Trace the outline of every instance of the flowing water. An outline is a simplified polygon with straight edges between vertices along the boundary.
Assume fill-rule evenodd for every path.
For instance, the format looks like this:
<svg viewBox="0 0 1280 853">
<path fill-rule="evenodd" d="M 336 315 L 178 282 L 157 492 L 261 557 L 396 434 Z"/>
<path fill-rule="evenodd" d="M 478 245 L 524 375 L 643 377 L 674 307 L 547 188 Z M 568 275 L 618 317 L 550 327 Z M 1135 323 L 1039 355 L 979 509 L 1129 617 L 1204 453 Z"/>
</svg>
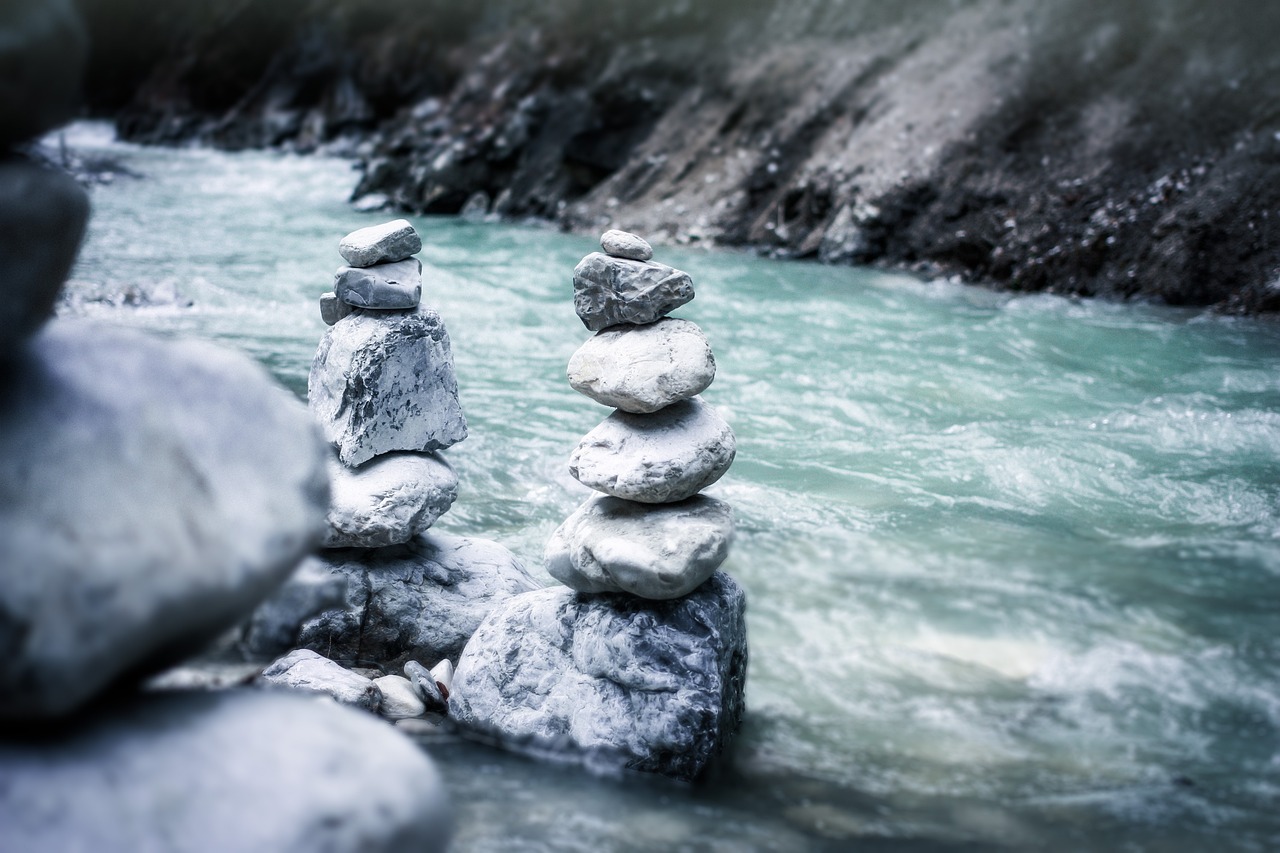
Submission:
<svg viewBox="0 0 1280 853">
<path fill-rule="evenodd" d="M 1280 324 L 1151 307 L 1012 295 L 876 272 L 659 246 L 658 258 L 691 272 L 698 298 L 677 313 L 705 329 L 720 369 L 706 395 L 738 433 L 738 462 L 712 493 L 735 505 L 739 537 L 725 567 L 749 592 L 748 718 L 734 750 L 708 781 L 690 787 L 647 778 L 596 778 L 576 768 L 542 764 L 442 735 L 425 742 L 449 782 L 459 819 L 458 851 L 973 849 L 1277 849 L 1280 836 Z M 135 173 L 93 190 L 94 220 L 62 311 L 179 336 L 208 338 L 251 353 L 300 396 L 322 332 L 316 298 L 328 288 L 341 235 L 389 216 L 355 211 L 344 203 L 356 177 L 343 160 L 134 148 L 111 143 L 101 127 L 78 126 L 70 141 L 84 151 L 110 154 Z M 421 217 L 426 302 L 439 310 L 450 331 L 471 438 L 446 453 L 463 478 L 459 498 L 439 529 L 498 540 L 536 567 L 544 540 L 587 493 L 567 475 L 567 453 L 608 411 L 568 388 L 563 368 L 586 334 L 571 307 L 570 270 L 594 241 L 534 228 Z"/>
</svg>

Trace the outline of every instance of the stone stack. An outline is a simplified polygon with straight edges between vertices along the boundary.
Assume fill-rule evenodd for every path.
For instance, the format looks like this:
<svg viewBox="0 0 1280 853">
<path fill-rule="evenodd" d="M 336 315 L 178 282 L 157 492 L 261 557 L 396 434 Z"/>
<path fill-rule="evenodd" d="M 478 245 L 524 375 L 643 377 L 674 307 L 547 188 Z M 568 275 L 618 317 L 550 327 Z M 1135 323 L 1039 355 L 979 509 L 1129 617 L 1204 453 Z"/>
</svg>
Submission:
<svg viewBox="0 0 1280 853">
<path fill-rule="evenodd" d="M 715 361 L 706 338 L 694 323 L 667 315 L 695 296 L 689 275 L 652 260 L 652 247 L 638 236 L 611 230 L 601 240 L 603 251 L 587 255 L 574 270 L 575 309 L 587 328 L 597 333 L 572 356 L 568 370 L 570 385 L 587 396 L 616 410 L 584 437 L 570 456 L 570 474 L 601 494 L 589 498 L 554 532 L 544 552 L 548 573 L 566 585 L 517 597 L 492 614 L 469 643 L 458 666 L 450 713 L 465 726 L 527 751 L 578 749 L 598 761 L 685 778 L 696 777 L 729 742 L 741 722 L 746 661 L 745 598 L 737 583 L 717 569 L 728 555 L 734 529 L 730 506 L 700 493 L 726 473 L 735 455 L 735 438 L 728 424 L 698 396 L 715 378 Z"/>
</svg>

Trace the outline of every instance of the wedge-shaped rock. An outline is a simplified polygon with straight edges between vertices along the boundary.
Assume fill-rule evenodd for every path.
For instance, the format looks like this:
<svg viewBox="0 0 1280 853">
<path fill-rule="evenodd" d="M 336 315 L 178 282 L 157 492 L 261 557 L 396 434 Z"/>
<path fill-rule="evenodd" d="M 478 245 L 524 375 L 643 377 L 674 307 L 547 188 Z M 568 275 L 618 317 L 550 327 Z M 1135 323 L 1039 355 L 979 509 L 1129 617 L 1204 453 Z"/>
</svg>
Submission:
<svg viewBox="0 0 1280 853">
<path fill-rule="evenodd" d="M 234 690 L 142 694 L 127 702 L 100 707 L 59 732 L 59 737 L 11 738 L 0 744 L 0 851 L 153 851 L 287 853 L 384 853 L 445 851 L 452 833 L 451 809 L 441 778 L 426 753 L 384 721 L 325 700 L 278 691 Z"/>
<path fill-rule="evenodd" d="M 327 325 L 332 326 L 353 311 L 353 307 L 339 299 L 335 293 L 330 292 L 322 295 L 319 299 L 320 310 L 322 321 Z"/>
<path fill-rule="evenodd" d="M 675 504 L 643 504 L 598 494 L 584 503 L 554 532 L 544 552 L 547 573 L 576 591 L 589 593 L 624 592 L 650 599 L 674 599 L 688 594 L 707 580 L 727 557 L 734 530 L 732 509 L 722 501 L 700 495 Z"/>
<path fill-rule="evenodd" d="M 422 250 L 421 238 L 408 220 L 398 219 L 389 222 L 356 230 L 342 239 L 339 245 L 339 253 L 352 267 L 368 267 L 378 264 L 399 262 Z"/>
<path fill-rule="evenodd" d="M 337 447 L 342 462 L 351 468 L 381 454 L 399 450 L 428 451 L 446 448 L 467 437 L 466 421 L 460 406 L 449 337 L 441 317 L 432 309 L 420 305 L 416 310 L 402 313 L 357 311 L 324 333 L 313 361 L 308 384 L 310 408 L 326 439 Z"/>
<path fill-rule="evenodd" d="M 584 437 L 570 457 L 569 468 L 571 475 L 588 487 L 612 496 L 645 503 L 669 503 L 689 498 L 718 480 L 732 464 L 736 450 L 736 443 L 731 427 L 708 405 L 696 396 L 651 414 L 637 414 L 615 411 Z"/>
<path fill-rule="evenodd" d="M 347 468 L 333 457 L 330 461 L 331 496 L 327 531 L 321 545 L 331 548 L 352 547 L 370 548 L 403 543 L 428 528 L 452 506 L 457 494 L 458 478 L 451 466 L 435 453 L 396 452 L 379 456 L 354 469 Z"/>
<path fill-rule="evenodd" d="M 640 326 L 619 326 L 601 331 L 584 343 L 571 357 L 567 371 L 570 384 L 577 391 L 604 405 L 635 413 L 650 413 L 701 393 L 714 379 L 716 366 L 709 343 L 695 323 L 674 318 L 663 318 L 651 324 Z"/>
<path fill-rule="evenodd" d="M 120 676 L 140 677 L 180 661 L 244 618 L 275 589 L 320 538 L 327 504 L 326 451 L 303 407 L 244 356 L 201 343 L 164 341 L 88 322 L 54 320 L 0 376 L 0 718 L 49 716 L 69 713 Z"/>
<path fill-rule="evenodd" d="M 694 290 L 689 274 L 659 263 L 616 258 L 597 252 L 585 256 L 575 268 L 573 278 L 575 311 L 589 330 L 596 331 L 621 323 L 640 325 L 653 322 L 694 298 Z"/>
<path fill-rule="evenodd" d="M 272 663 L 261 673 L 260 681 L 265 684 L 327 695 L 342 704 L 359 707 L 372 712 L 378 711 L 383 699 L 381 691 L 373 681 L 349 670 L 311 650 L 299 649 Z"/>
<path fill-rule="evenodd" d="M 411 258 L 400 262 L 381 264 L 369 268 L 350 267 L 340 267 L 335 275 L 333 292 L 340 301 L 352 307 L 379 310 L 399 310 L 410 309 L 420 304 L 422 281 L 420 260 Z"/>
<path fill-rule="evenodd" d="M 558 758 L 575 755 L 591 766 L 637 769 L 688 780 L 698 776 L 731 741 L 743 718 L 747 655 L 744 593 L 728 575 L 720 572 L 688 597 L 659 603 L 625 595 L 583 595 L 559 586 L 514 597 L 492 613 L 469 641 L 456 670 L 449 702 L 450 717 L 465 729 L 518 751 Z"/>
</svg>

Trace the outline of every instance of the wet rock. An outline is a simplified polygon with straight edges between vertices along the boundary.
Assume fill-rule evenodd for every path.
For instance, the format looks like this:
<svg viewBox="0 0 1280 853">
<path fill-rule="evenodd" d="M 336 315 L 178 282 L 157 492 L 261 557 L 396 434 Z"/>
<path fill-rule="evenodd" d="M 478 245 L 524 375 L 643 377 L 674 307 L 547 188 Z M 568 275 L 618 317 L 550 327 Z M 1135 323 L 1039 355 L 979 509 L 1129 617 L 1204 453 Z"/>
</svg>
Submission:
<svg viewBox="0 0 1280 853">
<path fill-rule="evenodd" d="M 350 233 L 339 242 L 339 254 L 353 267 L 371 267 L 377 264 L 388 264 L 404 260 L 422 250 L 421 238 L 408 220 L 398 219 L 389 222 L 360 229 Z"/>
<path fill-rule="evenodd" d="M 671 599 L 686 595 L 707 580 L 727 557 L 734 530 L 732 508 L 722 501 L 700 495 L 679 503 L 655 505 L 637 503 L 598 494 L 583 504 L 554 532 L 545 549 L 547 573 L 576 591 L 589 593 L 624 592 L 650 599 Z"/>
<path fill-rule="evenodd" d="M 634 234 L 618 230 L 608 230 L 601 236 L 601 247 L 606 254 L 615 257 L 640 261 L 650 260 L 653 256 L 652 246 L 642 238 Z"/>
<path fill-rule="evenodd" d="M 399 675 L 387 675 L 373 680 L 383 696 L 380 712 L 383 717 L 393 720 L 421 717 L 426 711 L 426 707 L 413 683 Z"/>
<path fill-rule="evenodd" d="M 639 261 L 616 258 L 597 252 L 585 256 L 575 268 L 573 277 L 575 310 L 586 327 L 593 331 L 623 323 L 639 325 L 653 322 L 694 298 L 692 281 L 687 273 L 650 261 Z"/>
<path fill-rule="evenodd" d="M 460 406 L 449 337 L 442 320 L 434 310 L 420 305 L 416 310 L 399 314 L 358 311 L 324 333 L 314 358 L 308 382 L 309 404 L 326 440 L 337 446 L 342 463 L 354 467 L 380 454 L 399 450 L 428 451 L 446 448 L 466 437 L 466 422 Z"/>
<path fill-rule="evenodd" d="M 75 260 L 88 217 L 89 205 L 86 193 L 71 177 L 20 159 L 0 160 L 0 271 L 0 300 L 4 301 L 0 315 L 0 360 L 7 358 L 50 317 L 60 290 Z"/>
<path fill-rule="evenodd" d="M 452 664 L 448 659 L 444 659 L 431 669 L 430 675 L 441 688 L 446 695 L 451 691 L 454 675 L 454 668 Z"/>
<path fill-rule="evenodd" d="M 353 470 L 331 457 L 329 467 L 331 492 L 328 527 L 321 545 L 330 548 L 355 547 L 371 548 L 402 543 L 428 528 L 452 506 L 457 494 L 458 478 L 451 466 L 436 454 L 398 452 L 378 456 Z"/>
<path fill-rule="evenodd" d="M 446 693 L 436 679 L 434 673 L 417 661 L 408 661 L 404 666 L 404 670 L 417 694 L 429 709 L 440 710 L 446 708 L 447 698 Z"/>
<path fill-rule="evenodd" d="M 262 683 L 304 691 L 325 694 L 342 704 L 358 707 L 377 713 L 383 700 L 382 691 L 369 679 L 347 670 L 338 664 L 309 649 L 298 649 L 279 659 L 264 669 L 260 677 Z"/>
<path fill-rule="evenodd" d="M 326 611 L 345 607 L 347 598 L 347 577 L 331 573 L 327 567 L 312 560 L 304 560 L 279 589 L 256 609 L 244 627 L 241 648 L 248 655 L 259 660 L 285 654 L 294 648 L 302 625 L 310 618 Z"/>
<path fill-rule="evenodd" d="M 237 623 L 275 589 L 319 539 L 328 502 L 324 452 L 304 409 L 248 358 L 207 344 L 155 340 L 138 333 L 81 321 L 55 320 L 0 375 L 0 718 L 57 715 L 73 710 L 120 676 L 140 677 L 180 661 Z"/>
<path fill-rule="evenodd" d="M 352 306 L 339 299 L 335 293 L 330 292 L 322 295 L 319 300 L 321 318 L 325 324 L 331 326 L 352 312 Z"/>
<path fill-rule="evenodd" d="M 583 438 L 570 457 L 569 472 L 584 485 L 609 495 L 643 503 L 663 503 L 680 501 L 690 497 L 717 481 L 731 466 L 736 450 L 736 443 L 731 427 L 708 405 L 696 397 L 673 405 L 651 414 L 634 414 L 618 411 L 609 416 Z"/>
<path fill-rule="evenodd" d="M 348 578 L 348 609 L 332 610 L 305 622 L 297 643 L 345 662 L 371 662 L 386 666 L 401 665 L 408 660 L 454 659 L 487 613 L 509 597 L 538 587 L 536 582 L 520 562 L 504 547 L 491 541 L 430 533 L 415 537 L 403 545 L 377 549 L 329 550 L 311 559 Z"/>
<path fill-rule="evenodd" d="M 634 413 L 650 413 L 701 393 L 714 379 L 716 367 L 709 342 L 695 323 L 674 318 L 665 318 L 644 326 L 620 326 L 601 331 L 584 343 L 571 358 L 567 370 L 570 386 L 599 403 Z"/>
<path fill-rule="evenodd" d="M 88 40 L 75 4 L 69 0 L 6 0 L 0 7 L 0 147 L 8 147 L 61 125 L 73 118 L 80 103 L 81 80 L 88 54 Z"/>
<path fill-rule="evenodd" d="M 697 777 L 732 739 L 742 721 L 747 658 L 744 592 L 729 576 L 719 572 L 693 594 L 673 601 L 653 602 L 626 595 L 583 595 L 559 586 L 515 597 L 491 613 L 468 644 L 458 665 L 449 703 L 449 715 L 464 729 L 518 751 L 562 757 L 574 753 L 586 763 L 604 767 L 623 767 L 686 779 Z"/>
<path fill-rule="evenodd" d="M 282 692 L 238 691 L 145 694 L 123 705 L 99 708 L 56 737 L 29 737 L 0 741 L 0 849 L 16 851 L 253 851 L 285 853 L 446 850 L 452 831 L 451 810 L 440 777 L 425 752 L 384 722 L 330 702 Z"/>
<path fill-rule="evenodd" d="M 419 304 L 421 296 L 421 261 L 411 258 L 400 262 L 381 264 L 367 268 L 351 267 L 340 267 L 335 276 L 334 292 L 338 299 L 351 307 L 381 310 L 396 310 L 411 309 Z"/>
</svg>

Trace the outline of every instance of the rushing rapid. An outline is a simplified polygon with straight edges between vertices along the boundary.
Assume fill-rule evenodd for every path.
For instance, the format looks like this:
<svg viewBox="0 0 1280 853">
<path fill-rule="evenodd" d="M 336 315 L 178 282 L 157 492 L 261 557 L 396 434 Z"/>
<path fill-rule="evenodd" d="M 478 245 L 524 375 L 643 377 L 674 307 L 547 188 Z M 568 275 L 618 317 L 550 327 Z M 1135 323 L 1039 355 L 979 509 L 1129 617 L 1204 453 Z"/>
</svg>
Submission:
<svg viewBox="0 0 1280 853">
<path fill-rule="evenodd" d="M 718 377 L 704 395 L 735 428 L 739 456 L 730 474 L 709 492 L 734 504 L 739 534 L 725 568 L 747 588 L 751 652 L 747 725 L 715 777 L 693 787 L 640 778 L 594 779 L 580 770 L 536 763 L 441 735 L 426 744 L 447 777 L 458 815 L 457 850 L 685 850 L 1011 847 L 1266 850 L 1280 845 L 1280 325 L 1164 308 L 1012 295 L 868 270 L 775 262 L 737 254 L 662 247 L 661 259 L 691 273 L 698 297 L 674 314 L 697 322 L 715 343 Z M 59 312 L 219 342 L 251 353 L 300 396 L 322 326 L 316 302 L 340 262 L 332 247 L 349 230 L 389 218 L 345 203 L 356 176 L 343 160 L 123 147 L 98 125 L 69 130 L 73 150 L 118 161 L 112 181 L 95 186 L 90 234 Z M 463 483 L 441 530 L 496 539 L 539 568 L 543 542 L 586 495 L 564 464 L 576 440 L 609 412 L 570 390 L 563 368 L 587 334 L 571 309 L 570 272 L 595 241 L 534 227 L 416 217 L 424 243 L 424 298 L 447 322 L 471 438 L 447 452 Z"/>
</svg>

